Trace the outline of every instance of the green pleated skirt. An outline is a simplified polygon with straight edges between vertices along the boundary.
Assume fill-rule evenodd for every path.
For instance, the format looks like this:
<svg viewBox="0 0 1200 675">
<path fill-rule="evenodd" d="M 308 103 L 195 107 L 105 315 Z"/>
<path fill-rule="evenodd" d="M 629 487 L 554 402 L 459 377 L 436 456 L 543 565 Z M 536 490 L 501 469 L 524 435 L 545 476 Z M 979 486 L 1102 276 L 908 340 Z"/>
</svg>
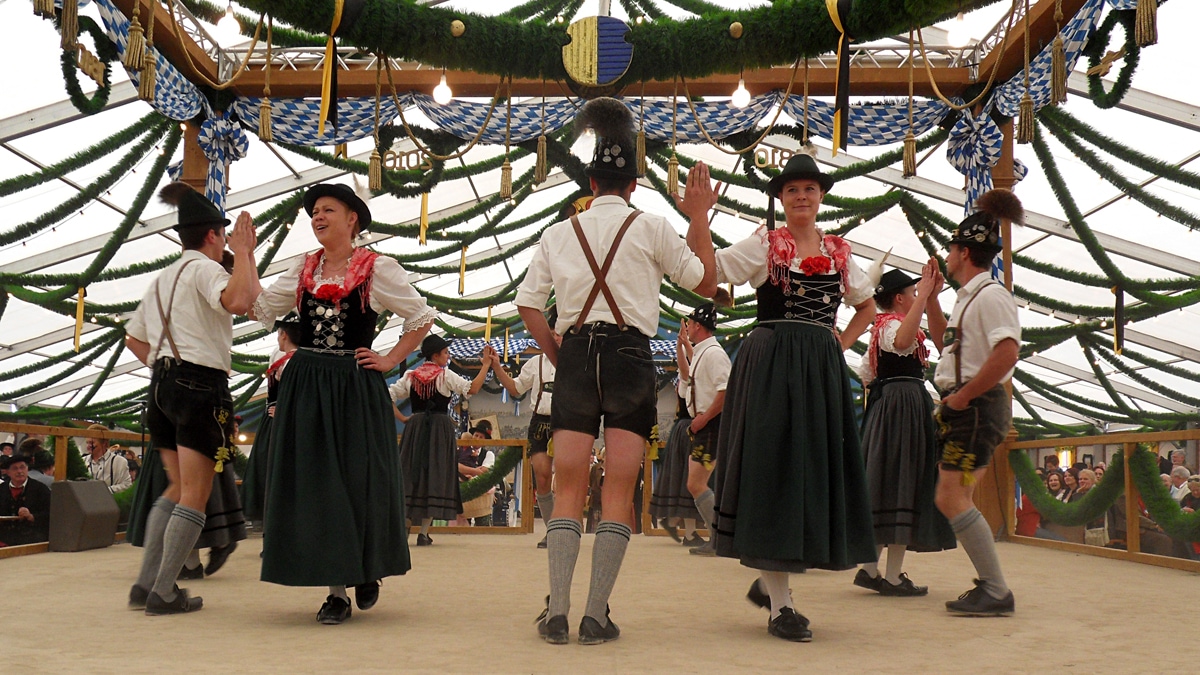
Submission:
<svg viewBox="0 0 1200 675">
<path fill-rule="evenodd" d="M 271 433 L 264 526 L 264 546 L 261 580 L 291 586 L 355 585 L 407 572 L 411 568 L 404 519 L 404 498 L 392 407 L 381 372 L 360 369 L 352 356 L 333 356 L 299 349 L 288 365 L 288 377 L 281 382 Z"/>
<path fill-rule="evenodd" d="M 247 463 L 246 474 L 242 480 L 241 489 L 242 505 L 246 517 L 253 520 L 263 519 L 269 461 L 271 432 L 273 419 L 264 408 Z"/>
</svg>

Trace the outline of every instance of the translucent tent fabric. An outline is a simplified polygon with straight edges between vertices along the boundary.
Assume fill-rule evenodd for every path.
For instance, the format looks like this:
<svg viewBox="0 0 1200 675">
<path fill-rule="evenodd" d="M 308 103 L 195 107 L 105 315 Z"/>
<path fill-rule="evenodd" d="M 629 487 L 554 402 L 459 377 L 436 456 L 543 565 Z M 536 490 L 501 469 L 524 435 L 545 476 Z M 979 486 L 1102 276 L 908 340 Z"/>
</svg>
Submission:
<svg viewBox="0 0 1200 675">
<path fill-rule="evenodd" d="M 57 33 L 51 23 L 34 17 L 27 2 L 2 2 L 0 20 L 19 29 L 2 45 L 9 95 L 0 99 L 0 180 L 26 174 L 63 159 L 142 119 L 151 109 L 137 100 L 15 138 L 5 131 L 37 110 L 65 101 Z M 1138 371 L 1180 396 L 1161 396 L 1100 358 L 1095 365 L 1074 339 L 1027 356 L 1020 369 L 1063 394 L 1114 405 L 1110 395 L 1092 374 L 1097 367 L 1117 386 L 1124 405 L 1150 412 L 1195 413 L 1200 386 L 1200 350 L 1194 305 L 1128 325 L 1127 346 L 1148 358 L 1176 366 L 1178 373 L 1139 365 Z M 1200 234 L 1126 197 L 1045 131 L 1054 160 L 1094 232 L 1158 252 L 1139 261 L 1128 249 L 1107 251 L 1129 278 L 1154 279 L 1200 276 Z M 93 262 L 96 247 L 85 243 L 113 232 L 142 186 L 142 175 L 158 154 L 152 151 L 98 199 L 47 230 L 0 248 L 0 272 L 45 273 L 78 272 Z M 1192 3 L 1170 2 L 1159 8 L 1159 44 L 1143 49 L 1133 84 L 1137 92 L 1200 113 L 1200 93 L 1179 73 L 1191 54 L 1194 26 L 1200 25 L 1200 9 Z M 1017 145 L 1016 156 L 1031 172 L 1015 189 L 1029 211 L 1058 224 L 1049 228 L 1023 227 L 1013 231 L 1014 250 L 1033 259 L 1084 274 L 1104 274 L 1063 223 L 1065 214 L 1031 146 Z M 315 172 L 346 183 L 351 178 L 283 148 L 276 154 L 250 133 L 250 153 L 230 167 L 229 196 L 236 209 L 260 214 L 303 187 Z M 1188 165 L 1200 151 L 1198 128 L 1141 111 L 1096 108 L 1084 95 L 1072 94 L 1065 111 L 1109 137 L 1168 163 Z M 0 373 L 28 366 L 71 349 L 74 318 L 11 297 L 0 321 Z M 895 189 L 911 190 L 939 214 L 956 221 L 962 217 L 963 176 L 947 163 L 943 146 L 920 165 L 917 179 L 901 179 L 898 165 L 837 184 L 838 196 L 873 197 Z M 0 383 L 0 402 L 16 406 L 76 406 L 120 345 L 87 356 L 87 350 L 49 369 L 33 371 Z M 1113 296 L 1110 289 L 1071 282 L 1016 265 L 1015 284 L 1062 303 L 1110 308 L 1108 315 L 1063 317 L 1018 296 L 1023 327 L 1053 327 L 1077 320 L 1112 319 Z M 899 207 L 894 207 L 846 233 L 863 267 L 889 249 L 894 264 L 920 264 L 929 256 Z M 0 198 L 6 229 L 30 221 L 79 193 L 128 150 L 128 146 L 61 179 Z M 456 212 L 496 193 L 501 172 L 497 169 L 439 184 L 429 196 L 429 213 Z M 1200 214 L 1200 191 L 1155 177 L 1107 154 L 1099 153 L 1127 179 L 1187 213 Z M 487 297 L 508 284 L 526 268 L 533 249 L 527 248 L 466 276 L 465 297 Z M 138 232 L 153 229 L 140 224 L 107 266 L 118 267 L 160 258 L 179 250 L 170 229 L 141 237 Z M 454 268 L 451 272 L 410 275 L 421 292 L 458 299 L 458 249 L 421 260 L 420 266 Z M 300 212 L 263 278 L 265 286 L 305 252 L 317 247 L 306 216 Z M 126 350 L 92 398 L 104 401 L 146 386 L 149 374 Z M 88 302 L 119 304 L 140 299 L 153 273 L 89 285 Z M 554 174 L 548 184 L 517 204 L 508 221 L 530 216 L 559 203 L 579 186 Z M 1063 425 L 1097 421 L 1015 382 L 1016 388 L 1047 422 Z M 474 243 L 466 254 L 472 259 L 488 257 L 532 238 L 549 220 L 541 219 L 524 227 Z M 416 222 L 420 201 L 381 195 L 370 204 L 376 220 L 394 224 Z M 426 255 L 448 244 L 433 236 L 426 247 L 409 238 L 374 234 L 370 245 L 382 252 L 404 256 Z M 712 220 L 713 233 L 729 242 L 752 235 L 759 220 L 723 209 Z M 684 233 L 686 225 L 666 199 L 644 183 L 632 196 L 635 207 L 667 217 Z M 740 159 L 705 145 L 679 145 L 680 154 L 734 172 Z M 967 21 L 977 38 L 1004 16 L 1006 2 L 967 15 Z M 430 4 L 492 14 L 502 13 L 520 2 L 477 3 L 457 0 Z M 237 353 L 265 357 L 275 345 L 269 334 L 234 346 Z M 741 203 L 766 206 L 762 194 L 734 185 L 725 194 Z M 462 160 L 471 164 L 502 153 L 503 147 L 479 145 Z M 868 160 L 896 147 L 849 147 L 848 157 Z M 496 215 L 497 208 L 452 228 L 452 232 L 474 231 Z M 170 213 L 153 199 L 140 219 L 143 224 Z M 376 340 L 378 347 L 394 344 L 400 333 L 395 320 Z M 55 373 L 78 365 L 78 370 L 60 381 L 26 392 Z M 351 157 L 371 152 L 370 139 L 349 144 Z M 479 328 L 477 321 L 442 315 L 452 327 Z M 514 177 L 532 169 L 532 155 L 514 161 Z M 431 129 L 433 125 L 414 108 L 405 113 L 410 122 Z M 764 1 L 724 1 L 714 3 L 734 9 L 758 6 Z M 492 307 L 493 317 L 515 316 L 511 302 Z M 588 160 L 589 138 L 576 141 L 573 154 Z M 258 324 L 237 323 L 235 335 L 253 335 Z M 794 149 L 795 140 L 771 136 L 766 143 Z M 599 3 L 587 1 L 577 16 L 595 15 Z M 116 63 L 111 76 L 117 86 L 129 78 Z M 691 15 L 662 2 L 663 10 L 681 20 Z M 831 161 L 826 140 L 816 139 L 822 161 Z M 103 333 L 97 326 L 87 326 L 82 341 Z M 953 305 L 953 290 L 944 291 L 943 308 Z M 249 375 L 235 374 L 235 382 L 250 385 Z M 1028 418 L 1026 409 L 1014 403 L 1015 414 Z M 927 40 L 941 34 L 937 27 L 927 30 Z M 848 352 L 847 359 L 854 368 L 859 356 Z M 612 13 L 625 19 L 616 2 Z M 743 286 L 734 295 L 753 293 Z"/>
</svg>

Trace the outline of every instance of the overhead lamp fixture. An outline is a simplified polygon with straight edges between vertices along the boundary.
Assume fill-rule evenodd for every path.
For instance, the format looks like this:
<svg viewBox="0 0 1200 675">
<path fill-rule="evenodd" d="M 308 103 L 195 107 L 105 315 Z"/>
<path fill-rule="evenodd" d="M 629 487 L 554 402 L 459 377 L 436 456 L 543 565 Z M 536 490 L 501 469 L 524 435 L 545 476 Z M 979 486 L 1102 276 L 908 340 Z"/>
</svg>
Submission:
<svg viewBox="0 0 1200 675">
<path fill-rule="evenodd" d="M 453 93 L 447 82 L 444 69 L 439 83 L 433 90 L 433 98 L 436 103 L 440 105 L 446 105 L 453 99 Z"/>
<path fill-rule="evenodd" d="M 743 78 L 740 75 L 738 85 L 731 96 L 731 103 L 734 107 L 743 108 L 750 104 L 751 98 L 750 92 L 746 89 Z"/>
<path fill-rule="evenodd" d="M 232 3 L 230 2 L 223 17 L 216 24 L 217 29 L 227 35 L 232 36 L 240 35 L 241 31 L 241 26 L 234 14 L 232 7 Z"/>
<path fill-rule="evenodd" d="M 966 46 L 969 42 L 971 38 L 970 32 L 967 30 L 964 19 L 964 14 L 960 11 L 948 31 L 947 40 L 950 46 L 956 48 L 960 48 Z"/>
</svg>

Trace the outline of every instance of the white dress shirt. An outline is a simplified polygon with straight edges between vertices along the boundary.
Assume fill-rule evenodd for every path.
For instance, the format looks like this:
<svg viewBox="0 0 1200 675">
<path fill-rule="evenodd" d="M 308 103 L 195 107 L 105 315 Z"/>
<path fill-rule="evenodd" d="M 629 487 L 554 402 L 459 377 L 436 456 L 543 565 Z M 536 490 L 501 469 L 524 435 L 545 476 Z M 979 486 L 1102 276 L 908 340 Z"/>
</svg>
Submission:
<svg viewBox="0 0 1200 675">
<path fill-rule="evenodd" d="M 621 241 L 613 263 L 605 279 L 626 324 L 649 336 L 657 334 L 659 317 L 659 292 L 664 274 L 681 287 L 692 290 L 703 280 L 704 266 L 664 217 L 643 213 L 629 228 Z M 569 220 L 551 225 L 543 234 L 514 301 L 517 306 L 544 309 L 552 289 L 555 293 L 559 316 L 554 330 L 562 335 L 575 323 L 596 280 Z M 598 266 L 602 266 L 620 227 L 633 210 L 618 196 L 607 195 L 596 198 L 589 209 L 578 216 L 584 234 Z M 585 322 L 617 322 L 602 293 L 597 296 Z"/>
<path fill-rule="evenodd" d="M 693 346 L 693 357 L 690 362 L 689 371 L 690 379 L 683 394 L 688 406 L 689 414 L 693 418 L 708 411 L 718 392 L 725 391 L 731 369 L 731 362 L 727 354 L 718 342 L 715 336 L 711 336 Z"/>
<path fill-rule="evenodd" d="M 471 381 L 446 368 L 438 376 L 435 382 L 436 390 L 441 394 L 448 397 L 455 393 L 465 398 L 470 398 Z M 412 384 L 411 377 L 412 370 L 408 370 L 402 377 L 388 388 L 393 400 L 398 402 L 410 396 Z"/>
<path fill-rule="evenodd" d="M 170 345 L 162 336 L 163 330 L 155 294 L 157 289 L 164 311 L 170 318 L 170 330 L 181 359 L 190 363 L 229 372 L 231 367 L 232 317 L 221 304 L 221 296 L 231 277 L 219 263 L 194 250 L 183 251 L 180 259 L 164 270 L 150 286 L 126 328 L 127 335 L 150 345 L 149 360 L 151 364 L 160 358 L 172 356 Z M 171 293 L 177 277 L 178 281 L 172 305 Z"/>
<path fill-rule="evenodd" d="M 127 460 L 123 457 L 116 455 L 114 451 L 109 448 L 98 460 L 94 460 L 89 452 L 84 458 L 90 475 L 93 479 L 106 483 L 112 493 L 120 492 L 132 484 L 132 479 L 129 472 Z"/>
<path fill-rule="evenodd" d="M 977 275 L 957 291 L 956 300 L 947 327 L 958 327 L 957 344 L 945 347 L 935 370 L 934 383 L 941 390 L 947 390 L 955 385 L 955 362 L 962 356 L 962 382 L 966 383 L 976 376 L 996 345 L 1006 339 L 1013 339 L 1020 345 L 1021 333 L 1015 301 L 1004 285 L 993 281 L 986 271 Z M 962 317 L 962 308 L 977 290 L 980 294 L 970 305 L 966 316 Z M 1011 378 L 1014 369 L 1010 369 L 1000 381 L 1004 382 Z M 965 349 L 959 354 L 962 345 Z"/>
<path fill-rule="evenodd" d="M 542 391 L 544 385 L 554 383 L 556 368 L 545 355 L 540 354 L 525 362 L 518 377 L 513 380 L 519 396 L 526 391 L 533 390 L 530 399 L 534 407 L 533 413 L 547 416 L 551 413 L 552 391 Z"/>
</svg>

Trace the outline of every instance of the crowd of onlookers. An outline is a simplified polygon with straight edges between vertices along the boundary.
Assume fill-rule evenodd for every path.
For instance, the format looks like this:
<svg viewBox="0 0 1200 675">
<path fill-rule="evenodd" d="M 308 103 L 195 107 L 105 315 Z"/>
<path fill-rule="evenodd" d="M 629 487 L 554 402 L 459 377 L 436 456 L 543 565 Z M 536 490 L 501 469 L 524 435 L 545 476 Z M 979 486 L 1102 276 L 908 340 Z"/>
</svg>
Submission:
<svg viewBox="0 0 1200 675">
<path fill-rule="evenodd" d="M 1107 512 L 1082 526 L 1061 526 L 1044 521 L 1027 495 L 1022 495 L 1017 511 L 1017 534 L 1034 537 L 1125 549 L 1127 533 L 1126 500 L 1121 489 L 1121 494 Z M 1082 500 L 1103 478 L 1107 466 L 1102 462 L 1090 468 L 1086 463 L 1077 463 L 1066 469 L 1061 469 L 1058 457 L 1051 454 L 1037 471 L 1047 490 L 1056 500 L 1066 503 Z M 1185 513 L 1194 513 L 1200 506 L 1200 474 L 1195 474 L 1185 465 L 1186 453 L 1176 449 L 1160 460 L 1161 479 L 1166 487 Z M 1200 543 L 1181 541 L 1166 534 L 1150 516 L 1143 499 L 1138 498 L 1140 546 L 1141 552 L 1200 560 Z"/>
</svg>

